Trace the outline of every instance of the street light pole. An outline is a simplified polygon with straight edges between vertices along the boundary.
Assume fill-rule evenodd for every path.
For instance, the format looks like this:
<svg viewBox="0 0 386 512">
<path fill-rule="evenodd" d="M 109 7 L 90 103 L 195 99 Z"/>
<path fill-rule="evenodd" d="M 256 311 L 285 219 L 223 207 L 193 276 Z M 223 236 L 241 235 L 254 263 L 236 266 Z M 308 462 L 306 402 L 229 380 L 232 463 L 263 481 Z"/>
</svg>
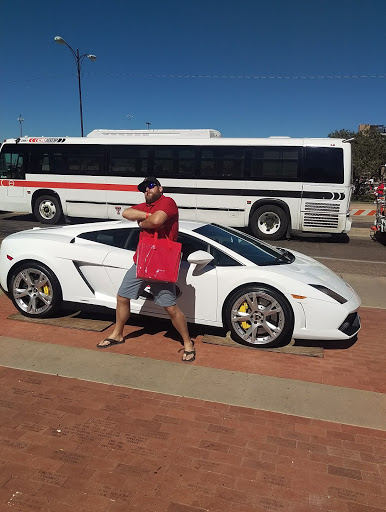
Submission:
<svg viewBox="0 0 386 512">
<path fill-rule="evenodd" d="M 77 71 L 78 82 L 79 96 L 80 118 L 81 126 L 81 136 L 84 137 L 83 124 L 83 116 L 82 103 L 81 80 L 81 66 L 83 61 L 86 57 L 92 61 L 96 61 L 96 56 L 92 54 L 85 54 L 79 55 L 79 49 L 76 50 L 76 53 L 73 49 L 61 36 L 57 36 L 53 39 L 59 44 L 65 44 L 70 50 L 75 60 Z"/>
<path fill-rule="evenodd" d="M 16 120 L 19 121 L 20 125 L 20 137 L 22 137 L 22 122 L 24 122 L 24 119 L 23 119 L 21 114 L 20 114 L 18 119 Z"/>
</svg>

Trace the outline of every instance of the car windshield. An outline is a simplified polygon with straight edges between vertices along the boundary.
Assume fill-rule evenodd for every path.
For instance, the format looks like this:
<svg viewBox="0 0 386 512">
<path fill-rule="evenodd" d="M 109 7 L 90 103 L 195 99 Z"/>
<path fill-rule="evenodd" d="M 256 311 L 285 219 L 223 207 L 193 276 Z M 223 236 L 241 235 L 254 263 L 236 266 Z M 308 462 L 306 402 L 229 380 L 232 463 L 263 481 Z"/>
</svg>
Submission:
<svg viewBox="0 0 386 512">
<path fill-rule="evenodd" d="M 231 228 L 222 226 L 215 224 L 207 224 L 193 230 L 196 232 L 224 246 L 259 266 L 266 265 L 291 263 L 295 258 L 292 254 L 285 250 L 271 246 L 268 244 L 257 239 L 252 236 Z"/>
</svg>

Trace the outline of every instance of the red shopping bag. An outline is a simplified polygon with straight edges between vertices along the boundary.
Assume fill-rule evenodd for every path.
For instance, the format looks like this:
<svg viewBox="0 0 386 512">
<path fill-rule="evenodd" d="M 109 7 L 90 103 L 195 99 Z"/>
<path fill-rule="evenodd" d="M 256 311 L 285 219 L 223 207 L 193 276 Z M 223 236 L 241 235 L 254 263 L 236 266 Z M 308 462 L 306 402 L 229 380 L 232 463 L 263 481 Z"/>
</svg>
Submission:
<svg viewBox="0 0 386 512">
<path fill-rule="evenodd" d="M 158 233 L 156 232 L 153 238 L 144 238 L 139 242 L 137 250 L 137 264 L 136 277 L 146 280 L 162 281 L 175 283 L 177 281 L 181 257 L 181 243 L 171 241 L 167 238 L 158 238 Z"/>
</svg>

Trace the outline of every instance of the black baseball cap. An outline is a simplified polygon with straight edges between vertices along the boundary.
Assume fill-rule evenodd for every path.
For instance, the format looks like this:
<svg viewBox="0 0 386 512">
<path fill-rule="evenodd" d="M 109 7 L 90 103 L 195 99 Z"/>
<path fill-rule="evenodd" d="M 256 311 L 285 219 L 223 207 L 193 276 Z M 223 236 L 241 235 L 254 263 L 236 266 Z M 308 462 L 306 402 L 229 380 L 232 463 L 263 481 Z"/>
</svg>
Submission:
<svg viewBox="0 0 386 512">
<path fill-rule="evenodd" d="M 154 183 L 158 186 L 161 186 L 160 182 L 158 180 L 155 176 L 148 176 L 150 177 L 146 177 L 137 187 L 139 191 L 144 192 L 146 191 L 147 184 L 150 183 Z"/>
</svg>

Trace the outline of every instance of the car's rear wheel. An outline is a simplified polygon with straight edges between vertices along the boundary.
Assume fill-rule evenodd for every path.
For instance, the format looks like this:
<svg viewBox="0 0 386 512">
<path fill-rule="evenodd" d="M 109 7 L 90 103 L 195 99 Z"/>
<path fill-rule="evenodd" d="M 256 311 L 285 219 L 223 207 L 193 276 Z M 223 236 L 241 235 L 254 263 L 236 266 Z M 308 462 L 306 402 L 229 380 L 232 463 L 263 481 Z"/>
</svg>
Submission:
<svg viewBox="0 0 386 512">
<path fill-rule="evenodd" d="M 35 318 L 43 318 L 52 315 L 58 308 L 62 300 L 62 294 L 60 285 L 58 280 L 53 272 L 45 266 L 36 262 L 26 262 L 15 269 L 10 280 L 10 296 L 17 310 L 25 316 Z"/>
<path fill-rule="evenodd" d="M 294 320 L 292 308 L 286 298 L 278 291 L 268 286 L 250 285 L 237 290 L 230 296 L 225 309 L 225 319 L 226 327 L 231 331 L 231 335 L 234 340 L 245 345 L 259 347 L 270 347 L 288 344 L 291 339 L 293 331 Z"/>
<path fill-rule="evenodd" d="M 58 223 L 62 219 L 63 213 L 61 205 L 59 199 L 53 196 L 49 195 L 42 195 L 36 199 L 33 208 L 33 212 L 35 216 L 38 221 L 45 224 L 49 224 L 53 225 Z"/>
</svg>

